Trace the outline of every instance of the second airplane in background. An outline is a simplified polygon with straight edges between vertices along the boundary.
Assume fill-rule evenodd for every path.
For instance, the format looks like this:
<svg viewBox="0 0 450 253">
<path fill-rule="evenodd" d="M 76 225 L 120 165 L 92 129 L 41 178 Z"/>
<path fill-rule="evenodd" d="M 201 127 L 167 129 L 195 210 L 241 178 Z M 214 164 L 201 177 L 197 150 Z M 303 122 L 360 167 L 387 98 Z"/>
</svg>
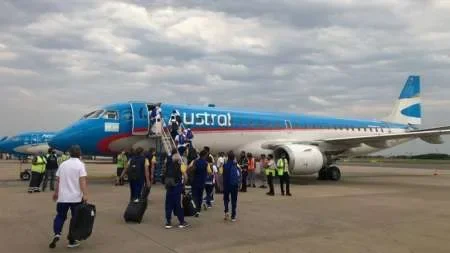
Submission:
<svg viewBox="0 0 450 253">
<path fill-rule="evenodd" d="M 156 139 L 148 136 L 151 126 L 149 114 L 157 105 L 161 108 L 163 121 L 167 124 L 173 110 L 179 111 L 184 126 L 191 128 L 195 136 L 193 144 L 197 147 L 210 146 L 213 152 L 232 150 L 238 152 L 243 150 L 254 154 L 273 153 L 277 159 L 283 153 L 287 154 L 290 167 L 295 174 L 304 175 L 319 173 L 319 179 L 339 180 L 341 175 L 340 170 L 334 164 L 336 158 L 347 156 L 365 155 L 398 145 L 417 138 L 433 144 L 442 143 L 441 135 L 450 133 L 450 127 L 417 130 L 421 122 L 420 76 L 409 76 L 391 112 L 384 120 L 351 119 L 297 114 L 249 111 L 240 109 L 139 102 L 120 103 L 106 106 L 86 115 L 71 126 L 61 131 L 51 140 L 50 145 L 60 150 L 67 150 L 72 143 L 80 145 L 84 154 L 114 155 L 125 149 L 140 147 L 147 148 L 156 145 Z"/>
</svg>

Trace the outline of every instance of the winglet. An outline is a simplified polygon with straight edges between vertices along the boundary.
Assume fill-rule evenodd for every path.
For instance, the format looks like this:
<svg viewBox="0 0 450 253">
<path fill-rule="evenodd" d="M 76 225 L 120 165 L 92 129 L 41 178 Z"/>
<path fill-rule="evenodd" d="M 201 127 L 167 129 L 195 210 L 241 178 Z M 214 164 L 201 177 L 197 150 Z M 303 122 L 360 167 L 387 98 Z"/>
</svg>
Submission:
<svg viewBox="0 0 450 253">
<path fill-rule="evenodd" d="M 420 76 L 414 76 L 409 76 L 401 93 L 390 115 L 384 119 L 388 122 L 394 123 L 416 125 L 420 125 L 422 116 L 421 104 L 420 91 L 421 91 Z"/>
</svg>

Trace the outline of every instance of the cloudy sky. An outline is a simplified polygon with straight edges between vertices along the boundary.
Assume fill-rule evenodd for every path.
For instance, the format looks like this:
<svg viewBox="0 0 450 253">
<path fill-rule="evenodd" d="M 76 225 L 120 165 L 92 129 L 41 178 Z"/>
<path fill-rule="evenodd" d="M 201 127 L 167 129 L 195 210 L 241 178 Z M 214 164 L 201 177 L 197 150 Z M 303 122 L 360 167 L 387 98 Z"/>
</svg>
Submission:
<svg viewBox="0 0 450 253">
<path fill-rule="evenodd" d="M 429 0 L 308 0 L 260 1 L 140 0 L 118 1 L 0 0 L 0 112 L 1 116 L 0 135 L 9 135 L 28 130 L 59 130 L 98 106 L 119 101 L 138 100 L 199 104 L 214 103 L 219 105 L 348 117 L 381 118 L 388 114 L 408 75 L 419 74 L 422 80 L 423 118 L 424 127 L 450 124 L 450 2 Z M 450 152 L 450 144 L 430 145 L 418 141 L 386 152 Z"/>
</svg>

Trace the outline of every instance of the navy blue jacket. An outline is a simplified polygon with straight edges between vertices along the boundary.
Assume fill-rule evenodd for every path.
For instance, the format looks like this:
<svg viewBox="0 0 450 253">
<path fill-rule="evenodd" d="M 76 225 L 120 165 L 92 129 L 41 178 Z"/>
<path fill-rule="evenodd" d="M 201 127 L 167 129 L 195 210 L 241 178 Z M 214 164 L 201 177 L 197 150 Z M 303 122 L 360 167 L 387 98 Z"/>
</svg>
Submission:
<svg viewBox="0 0 450 253">
<path fill-rule="evenodd" d="M 227 189 L 234 187 L 236 187 L 239 185 L 233 185 L 231 181 L 231 177 L 230 173 L 232 168 L 238 164 L 234 161 L 227 161 L 223 166 L 223 187 Z"/>
<path fill-rule="evenodd" d="M 206 181 L 207 175 L 207 169 L 208 163 L 207 161 L 202 159 L 199 159 L 194 162 L 195 164 L 195 170 L 193 182 L 193 186 L 195 186 L 199 187 L 204 186 Z"/>
</svg>

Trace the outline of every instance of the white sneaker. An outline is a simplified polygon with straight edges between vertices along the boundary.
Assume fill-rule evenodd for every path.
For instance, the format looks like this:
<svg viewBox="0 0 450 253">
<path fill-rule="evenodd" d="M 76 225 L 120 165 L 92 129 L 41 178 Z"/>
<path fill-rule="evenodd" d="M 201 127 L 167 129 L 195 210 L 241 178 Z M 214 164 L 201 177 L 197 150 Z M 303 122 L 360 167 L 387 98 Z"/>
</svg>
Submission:
<svg viewBox="0 0 450 253">
<path fill-rule="evenodd" d="M 80 241 L 76 240 L 72 242 L 68 242 L 70 243 L 66 246 L 69 248 L 74 248 L 80 246 Z"/>
</svg>

